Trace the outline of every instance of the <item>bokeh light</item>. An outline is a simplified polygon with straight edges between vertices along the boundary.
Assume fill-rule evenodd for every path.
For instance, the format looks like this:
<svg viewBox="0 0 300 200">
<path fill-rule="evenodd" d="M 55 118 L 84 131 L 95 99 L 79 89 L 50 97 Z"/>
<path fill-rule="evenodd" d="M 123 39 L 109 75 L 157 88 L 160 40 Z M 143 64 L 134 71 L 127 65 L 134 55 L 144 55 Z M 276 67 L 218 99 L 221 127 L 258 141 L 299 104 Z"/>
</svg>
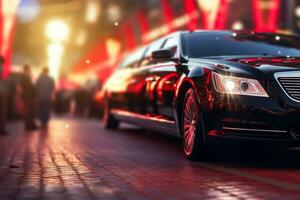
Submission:
<svg viewBox="0 0 300 200">
<path fill-rule="evenodd" d="M 85 18 L 87 23 L 96 23 L 100 14 L 101 9 L 99 1 L 95 0 L 89 0 L 87 3 L 86 10 L 86 14 Z"/>
<path fill-rule="evenodd" d="M 48 61 L 47 63 L 50 69 L 50 74 L 57 80 L 59 76 L 60 69 L 62 57 L 64 53 L 64 48 L 62 44 L 58 43 L 52 43 L 48 45 L 47 50 L 48 57 Z"/>
<path fill-rule="evenodd" d="M 60 20 L 52 20 L 54 21 L 50 21 L 46 26 L 46 34 L 49 39 L 54 42 L 61 42 L 68 38 L 70 32 L 69 27 L 64 21 Z"/>
<path fill-rule="evenodd" d="M 40 5 L 38 1 L 36 0 L 21 0 L 19 8 L 17 12 L 18 19 L 22 22 L 30 22 L 34 20 L 39 16 L 40 12 Z"/>
<path fill-rule="evenodd" d="M 57 43 L 52 43 L 51 45 L 50 43 L 47 50 L 49 58 L 50 56 L 53 57 L 60 57 L 62 56 L 64 52 L 64 48 L 61 44 Z"/>
</svg>

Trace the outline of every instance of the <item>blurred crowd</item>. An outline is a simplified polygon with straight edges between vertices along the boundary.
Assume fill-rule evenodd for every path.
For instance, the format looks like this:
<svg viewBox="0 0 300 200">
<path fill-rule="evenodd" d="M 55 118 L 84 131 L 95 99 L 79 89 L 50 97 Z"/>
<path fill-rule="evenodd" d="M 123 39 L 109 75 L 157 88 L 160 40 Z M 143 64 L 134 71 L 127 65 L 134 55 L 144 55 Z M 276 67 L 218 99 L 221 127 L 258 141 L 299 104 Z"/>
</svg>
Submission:
<svg viewBox="0 0 300 200">
<path fill-rule="evenodd" d="M 53 107 L 54 111 L 57 115 L 68 114 L 79 117 L 92 118 L 98 118 L 102 117 L 103 111 L 102 95 L 101 91 L 102 87 L 101 81 L 95 80 L 89 80 L 84 83 L 85 84 L 73 86 L 72 88 L 67 88 L 63 87 L 57 90 L 55 94 L 55 99 Z"/>
<path fill-rule="evenodd" d="M 31 72 L 31 67 L 28 65 L 24 65 L 22 71 L 18 73 L 13 73 L 5 80 L 1 80 L 0 85 L 0 133 L 4 134 L 7 133 L 5 128 L 7 120 L 19 119 L 23 119 L 24 123 L 24 128 L 27 130 L 35 130 L 39 127 L 36 122 L 36 118 L 40 119 L 39 120 L 40 128 L 47 129 L 51 111 L 51 107 L 53 99 L 55 88 L 54 80 L 49 75 L 49 69 L 46 67 L 43 68 L 40 74 L 35 83 L 32 81 Z M 1 64 L 3 64 L 5 60 L 1 60 Z"/>
<path fill-rule="evenodd" d="M 102 85 L 100 81 L 94 80 L 90 80 L 81 86 L 77 86 L 72 88 L 56 87 L 53 79 L 49 74 L 49 69 L 44 67 L 35 81 L 33 81 L 30 65 L 24 65 L 21 72 L 12 72 L 7 79 L 0 81 L 0 134 L 6 134 L 7 132 L 5 128 L 7 121 L 20 120 L 24 120 L 24 128 L 29 131 L 39 129 L 37 128 L 47 129 L 50 117 L 50 113 L 54 111 L 57 115 L 68 114 L 83 117 L 102 117 L 102 112 L 101 89 Z M 4 64 L 4 60 L 0 58 L 0 66 Z"/>
</svg>

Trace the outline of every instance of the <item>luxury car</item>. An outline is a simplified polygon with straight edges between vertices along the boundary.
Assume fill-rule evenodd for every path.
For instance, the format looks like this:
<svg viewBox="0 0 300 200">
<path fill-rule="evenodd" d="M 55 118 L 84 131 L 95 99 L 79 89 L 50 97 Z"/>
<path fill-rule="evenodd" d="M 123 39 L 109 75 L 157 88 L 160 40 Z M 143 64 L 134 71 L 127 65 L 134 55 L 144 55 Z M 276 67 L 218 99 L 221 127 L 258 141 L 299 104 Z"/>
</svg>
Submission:
<svg viewBox="0 0 300 200">
<path fill-rule="evenodd" d="M 125 122 L 176 135 L 182 138 L 184 155 L 190 159 L 197 159 L 206 153 L 208 145 L 217 141 L 241 141 L 281 143 L 285 145 L 297 145 L 300 139 L 300 40 L 298 36 L 269 33 L 261 33 L 250 31 L 237 32 L 233 31 L 181 31 L 169 35 L 126 55 L 121 64 L 104 86 L 105 106 L 105 115 L 104 119 L 106 128 L 111 129 L 118 128 L 120 122 Z"/>
</svg>

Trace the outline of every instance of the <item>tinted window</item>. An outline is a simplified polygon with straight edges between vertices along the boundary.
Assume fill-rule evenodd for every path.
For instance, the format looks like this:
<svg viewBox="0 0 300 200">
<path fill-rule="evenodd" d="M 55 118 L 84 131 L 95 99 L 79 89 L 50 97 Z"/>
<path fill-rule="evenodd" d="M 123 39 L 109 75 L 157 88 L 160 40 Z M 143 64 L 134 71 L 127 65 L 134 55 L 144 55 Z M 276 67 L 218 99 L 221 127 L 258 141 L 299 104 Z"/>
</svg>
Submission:
<svg viewBox="0 0 300 200">
<path fill-rule="evenodd" d="M 217 56 L 240 55 L 255 55 L 288 56 L 300 56 L 300 42 L 299 38 L 295 36 L 291 36 L 275 34 L 267 34 L 257 33 L 253 34 L 249 33 L 238 33 L 224 32 L 220 33 L 208 32 L 199 33 L 195 32 L 196 33 L 188 33 L 183 35 L 183 49 L 184 53 L 190 57 L 198 58 L 200 57 Z"/>
<path fill-rule="evenodd" d="M 171 37 L 172 38 L 168 38 L 165 42 L 163 46 L 163 49 L 168 49 L 172 51 L 173 55 L 174 56 L 177 50 L 177 40 L 175 38 Z"/>
<path fill-rule="evenodd" d="M 142 48 L 141 48 L 137 50 L 131 54 L 130 53 L 127 57 L 126 55 L 125 58 L 122 63 L 121 66 L 121 68 L 134 68 L 138 67 L 139 64 L 141 59 L 143 56 L 146 48 L 144 47 Z"/>
<path fill-rule="evenodd" d="M 152 60 L 151 59 L 151 54 L 153 51 L 161 49 L 162 43 L 163 41 L 161 40 L 159 40 L 151 44 L 147 50 L 143 59 L 141 63 L 141 66 L 145 66 L 147 65 L 154 64 Z"/>
</svg>

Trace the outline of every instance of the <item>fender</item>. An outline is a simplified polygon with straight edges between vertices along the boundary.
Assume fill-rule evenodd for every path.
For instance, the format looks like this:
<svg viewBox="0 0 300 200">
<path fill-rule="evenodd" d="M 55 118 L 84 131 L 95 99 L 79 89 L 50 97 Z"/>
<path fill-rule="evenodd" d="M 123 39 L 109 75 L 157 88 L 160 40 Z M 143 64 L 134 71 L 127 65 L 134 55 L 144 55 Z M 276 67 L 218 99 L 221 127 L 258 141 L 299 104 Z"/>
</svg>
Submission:
<svg viewBox="0 0 300 200">
<path fill-rule="evenodd" d="M 180 78 L 178 80 L 176 85 L 174 98 L 173 101 L 173 107 L 176 107 L 178 102 L 178 96 L 181 90 L 183 85 L 187 83 L 189 83 L 197 93 L 199 91 L 199 87 L 196 87 L 196 82 L 195 84 L 196 79 L 199 79 L 205 75 L 205 69 L 202 68 L 204 67 L 192 67 L 188 69 L 190 70 L 190 71 L 187 76 L 184 74 L 182 74 Z"/>
<path fill-rule="evenodd" d="M 203 67 L 198 66 L 196 67 L 191 67 L 191 69 L 188 75 L 188 77 L 192 79 L 195 78 L 199 78 L 203 76 L 204 76 L 204 71 Z"/>
<path fill-rule="evenodd" d="M 179 98 L 178 98 L 185 84 L 187 83 L 195 90 L 198 95 L 199 91 L 200 88 L 196 86 L 195 80 L 197 79 L 201 79 L 205 74 L 204 69 L 201 67 L 191 67 L 185 66 L 191 71 L 187 74 L 189 75 L 182 74 L 182 75 L 178 80 L 175 88 L 175 92 L 173 102 L 173 111 L 175 120 L 178 130 L 180 125 L 179 123 L 178 110 Z M 197 94 L 198 101 L 200 102 L 199 94 L 198 96 Z"/>
</svg>

